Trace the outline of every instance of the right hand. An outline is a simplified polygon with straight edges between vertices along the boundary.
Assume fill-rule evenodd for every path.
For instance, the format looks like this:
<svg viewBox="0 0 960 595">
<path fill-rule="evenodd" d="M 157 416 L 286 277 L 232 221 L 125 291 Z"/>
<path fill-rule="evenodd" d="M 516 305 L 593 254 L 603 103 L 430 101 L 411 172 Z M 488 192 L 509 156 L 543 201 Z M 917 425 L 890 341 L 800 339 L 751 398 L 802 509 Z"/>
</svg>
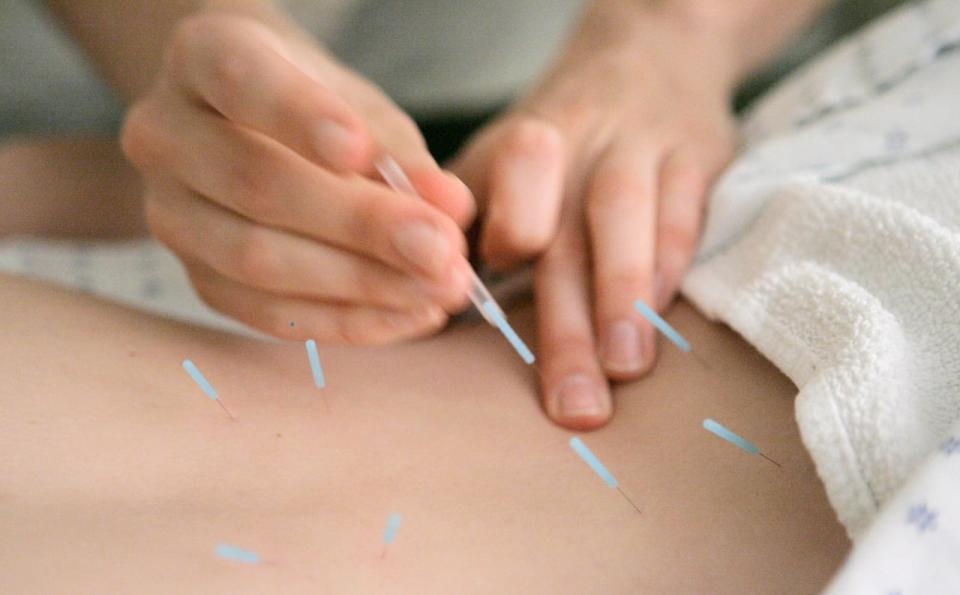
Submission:
<svg viewBox="0 0 960 595">
<path fill-rule="evenodd" d="M 152 233 L 180 257 L 198 294 L 212 307 L 267 333 L 288 338 L 311 337 L 323 342 L 378 344 L 433 332 L 446 322 L 446 312 L 464 307 L 469 284 L 463 228 L 474 215 L 474 202 L 466 186 L 435 164 L 414 122 L 373 85 L 350 72 L 305 38 L 280 34 L 256 20 L 225 13 L 209 13 L 184 20 L 172 36 L 154 86 L 131 107 L 122 134 L 123 150 L 144 176 L 146 217 Z M 400 162 L 424 200 L 394 192 L 376 178 L 372 161 L 383 150 Z"/>
</svg>

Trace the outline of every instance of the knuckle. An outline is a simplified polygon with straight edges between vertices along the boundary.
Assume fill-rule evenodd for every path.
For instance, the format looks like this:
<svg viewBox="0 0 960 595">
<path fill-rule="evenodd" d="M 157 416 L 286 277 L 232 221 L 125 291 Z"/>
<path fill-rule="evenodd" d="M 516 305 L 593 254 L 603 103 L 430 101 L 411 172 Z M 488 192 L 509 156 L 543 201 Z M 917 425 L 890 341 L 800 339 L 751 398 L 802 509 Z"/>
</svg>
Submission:
<svg viewBox="0 0 960 595">
<path fill-rule="evenodd" d="M 676 193 L 680 193 L 691 198 L 699 197 L 706 191 L 707 179 L 701 168 L 692 164 L 687 163 L 671 165 L 665 175 L 672 190 Z"/>
<path fill-rule="evenodd" d="M 592 185 L 587 208 L 596 212 L 601 213 L 635 208 L 642 201 L 652 199 L 652 192 L 649 183 L 634 172 L 624 167 L 612 167 L 598 173 Z"/>
<path fill-rule="evenodd" d="M 140 167 L 144 167 L 156 162 L 156 153 L 160 145 L 158 128 L 154 123 L 154 116 L 150 106 L 145 100 L 134 104 L 126 115 L 120 135 L 121 149 L 130 162 Z"/>
<path fill-rule="evenodd" d="M 211 283 L 207 275 L 199 273 L 191 268 L 188 268 L 188 277 L 200 300 L 208 306 L 218 311 L 223 311 L 222 304 L 214 287 Z"/>
<path fill-rule="evenodd" d="M 587 266 L 587 253 L 583 239 L 572 233 L 564 233 L 551 243 L 541 258 L 540 263 L 549 270 L 570 267 L 581 268 Z"/>
<path fill-rule="evenodd" d="M 439 315 L 435 316 L 424 323 L 420 334 L 432 334 L 442 329 L 447 323 L 449 319 L 449 315 L 445 312 L 440 312 Z"/>
<path fill-rule="evenodd" d="M 545 364 L 550 366 L 551 370 L 563 370 L 565 376 L 571 368 L 575 370 L 582 369 L 586 362 L 595 361 L 596 348 L 592 336 L 578 333 L 568 330 L 562 330 L 551 336 L 550 340 L 546 342 L 553 356 L 548 363 L 546 356 L 544 360 Z"/>
<path fill-rule="evenodd" d="M 378 208 L 376 203 L 364 195 L 357 195 L 353 201 L 353 207 L 344 212 L 344 226 L 349 232 L 351 238 L 362 239 L 372 245 L 376 244 L 376 240 L 386 232 L 383 228 L 385 222 L 392 220 L 396 222 L 408 220 L 402 214 L 386 207 Z"/>
<path fill-rule="evenodd" d="M 413 117 L 391 105 L 385 109 L 390 109 L 388 118 L 389 124 L 392 134 L 409 142 L 415 142 L 418 148 L 425 147 L 426 145 L 424 138 L 416 122 Z"/>
<path fill-rule="evenodd" d="M 395 115 L 395 122 L 394 124 L 397 128 L 397 130 L 407 136 L 415 137 L 422 140 L 422 136 L 415 120 L 408 114 L 404 112 L 397 112 Z"/>
<path fill-rule="evenodd" d="M 562 154 L 564 149 L 564 141 L 562 135 L 557 127 L 543 120 L 530 117 L 523 117 L 514 122 L 506 134 L 505 145 L 511 152 L 524 155 L 553 157 Z"/>
<path fill-rule="evenodd" d="M 177 235 L 174 230 L 174 226 L 166 209 L 163 204 L 162 200 L 155 194 L 151 192 L 145 196 L 144 203 L 144 216 L 147 227 L 149 231 L 158 241 L 167 246 L 172 248 Z"/>
<path fill-rule="evenodd" d="M 222 17 L 208 14 L 194 14 L 186 17 L 179 22 L 172 34 L 164 54 L 164 65 L 176 72 L 186 72 L 198 55 L 198 50 L 205 46 L 209 47 L 221 45 L 211 42 L 220 37 Z"/>
<path fill-rule="evenodd" d="M 643 202 L 644 193 L 633 191 L 627 187 L 620 187 L 596 188 L 591 194 L 586 206 L 588 217 L 595 221 L 609 216 L 632 211 Z"/>
<path fill-rule="evenodd" d="M 250 284 L 263 288 L 268 288 L 273 286 L 278 282 L 281 271 L 281 262 L 277 255 L 272 238 L 272 233 L 266 228 L 255 226 L 245 233 L 237 248 L 234 264 L 234 270 L 239 277 Z"/>
<path fill-rule="evenodd" d="M 373 336 L 373 332 L 371 329 L 371 325 L 362 320 L 360 316 L 342 316 L 335 325 L 333 330 L 335 338 L 338 342 L 347 345 L 369 345 Z"/>
<path fill-rule="evenodd" d="M 612 271 L 608 271 L 602 281 L 604 294 L 611 297 L 618 296 L 613 301 L 620 300 L 619 296 L 635 294 L 640 290 L 644 280 L 650 277 L 649 273 L 645 275 L 641 272 L 641 266 L 637 265 L 630 268 L 622 268 Z"/>
<path fill-rule="evenodd" d="M 275 308 L 265 307 L 261 307 L 253 314 L 249 314 L 250 322 L 253 326 L 259 327 L 263 331 L 272 337 L 285 338 L 291 336 L 291 330 L 289 326 L 289 322 L 277 312 Z"/>
<path fill-rule="evenodd" d="M 495 246 L 499 251 L 523 257 L 528 257 L 542 252 L 548 245 L 551 239 L 549 230 L 542 226 L 523 226 L 512 220 L 508 221 L 490 221 L 490 229 L 491 247 Z"/>
<path fill-rule="evenodd" d="M 684 260 L 695 251 L 697 243 L 697 235 L 693 230 L 685 226 L 678 226 L 667 224 L 658 228 L 659 260 L 668 263 L 679 260 Z"/>
<path fill-rule="evenodd" d="M 231 170 L 228 185 L 231 196 L 243 213 L 256 221 L 267 223 L 273 223 L 277 221 L 279 204 L 273 197 L 273 176 L 279 169 L 272 158 L 268 157 L 264 154 L 259 155 L 249 152 L 241 155 L 235 162 Z"/>
<path fill-rule="evenodd" d="M 353 290 L 357 295 L 366 297 L 384 295 L 381 279 L 377 275 L 372 272 L 357 268 L 352 271 L 350 280 Z M 395 297 L 395 292 L 390 292 L 384 296 L 388 298 Z"/>
<path fill-rule="evenodd" d="M 227 51 L 221 50 L 211 57 L 209 67 L 209 84 L 208 99 L 221 113 L 228 114 L 235 113 L 244 95 L 244 90 L 249 73 L 249 65 L 239 56 Z"/>
<path fill-rule="evenodd" d="M 203 17 L 192 15 L 182 20 L 174 30 L 164 56 L 165 64 L 175 70 L 183 70 L 188 63 L 196 40 L 200 38 L 200 29 L 203 25 Z"/>
</svg>

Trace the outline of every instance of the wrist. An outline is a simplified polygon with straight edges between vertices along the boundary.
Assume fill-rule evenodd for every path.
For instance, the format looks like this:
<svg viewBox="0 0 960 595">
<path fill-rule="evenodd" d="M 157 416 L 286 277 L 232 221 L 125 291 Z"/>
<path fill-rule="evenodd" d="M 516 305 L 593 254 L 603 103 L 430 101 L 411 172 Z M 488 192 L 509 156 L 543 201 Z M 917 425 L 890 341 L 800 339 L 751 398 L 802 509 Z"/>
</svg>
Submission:
<svg viewBox="0 0 960 595">
<path fill-rule="evenodd" d="M 733 78 L 735 85 L 772 58 L 788 44 L 831 0 L 737 0 L 733 2 L 726 0 L 652 0 L 646 7 L 675 28 L 703 38 L 711 38 L 719 51 L 724 51 L 733 70 Z"/>
<path fill-rule="evenodd" d="M 580 22 L 578 31 L 568 46 L 568 53 L 595 52 L 598 48 L 615 47 L 620 54 L 634 55 L 638 61 L 658 60 L 665 64 L 673 64 L 678 69 L 689 69 L 699 81 L 700 85 L 726 98 L 731 97 L 741 79 L 748 73 L 750 68 L 737 44 L 736 26 L 729 18 L 714 20 L 707 18 L 710 12 L 700 8 L 693 9 L 692 5 L 709 3 L 696 0 L 663 0 L 656 2 L 633 0 L 596 0 L 589 5 Z"/>
<path fill-rule="evenodd" d="M 604 43 L 611 39 L 619 43 L 631 43 L 648 53 L 654 50 L 676 54 L 667 57 L 676 64 L 689 59 L 712 69 L 719 85 L 728 93 L 732 93 L 739 82 L 771 58 L 827 4 L 829 0 L 683 0 L 595 0 L 588 6 L 581 23 L 581 32 L 593 31 L 593 43 Z"/>
</svg>

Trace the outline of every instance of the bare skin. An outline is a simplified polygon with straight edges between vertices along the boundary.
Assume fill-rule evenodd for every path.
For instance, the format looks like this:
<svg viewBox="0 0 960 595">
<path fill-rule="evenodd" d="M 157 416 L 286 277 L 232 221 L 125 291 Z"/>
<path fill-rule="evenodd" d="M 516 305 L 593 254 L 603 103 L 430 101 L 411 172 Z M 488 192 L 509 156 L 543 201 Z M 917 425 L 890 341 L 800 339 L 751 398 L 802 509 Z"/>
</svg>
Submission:
<svg viewBox="0 0 960 595">
<path fill-rule="evenodd" d="M 8 140 L 0 146 L 0 236 L 22 234 L 43 236 L 120 238 L 146 235 L 147 231 L 142 215 L 141 184 L 138 174 L 124 158 L 115 140 L 95 137 L 82 138 L 25 138 Z"/>
<path fill-rule="evenodd" d="M 817 592 L 850 548 L 801 444 L 791 411 L 796 388 L 732 331 L 706 321 L 683 303 L 674 308 L 668 319 L 690 339 L 711 369 L 666 346 L 658 369 L 643 381 L 614 388 L 618 414 L 610 425 L 582 437 L 618 478 L 642 514 L 600 481 L 566 444 L 571 434 L 545 422 L 537 400 L 535 371 L 523 365 L 494 330 L 483 326 L 458 329 L 425 341 L 377 349 L 331 348 L 321 352 L 329 386 L 321 392 L 314 389 L 302 344 L 272 344 L 178 324 L 23 280 L 0 276 L 0 374 L 5 379 L 0 394 L 0 589 L 6 592 L 381 592 L 670 593 Z M 711 416 L 759 444 L 782 468 L 721 441 L 700 427 Z M 197 363 L 237 419 L 232 422 L 180 369 L 186 356 Z M 212 548 L 221 541 L 258 551 L 267 562 L 250 567 L 215 558 Z M 383 554 L 382 531 L 391 512 L 405 515 L 395 542 Z M 531 335 L 530 311 L 514 312 L 521 334 Z"/>
</svg>

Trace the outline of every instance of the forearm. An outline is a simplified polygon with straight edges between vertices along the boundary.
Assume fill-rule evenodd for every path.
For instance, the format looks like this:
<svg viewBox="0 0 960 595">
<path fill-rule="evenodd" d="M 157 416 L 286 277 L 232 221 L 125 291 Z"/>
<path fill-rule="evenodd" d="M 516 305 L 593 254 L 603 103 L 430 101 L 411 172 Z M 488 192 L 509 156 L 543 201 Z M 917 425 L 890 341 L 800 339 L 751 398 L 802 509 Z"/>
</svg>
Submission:
<svg viewBox="0 0 960 595">
<path fill-rule="evenodd" d="M 149 88 L 161 64 L 165 44 L 179 22 L 188 16 L 204 10 L 220 10 L 231 11 L 253 17 L 280 28 L 294 28 L 283 17 L 270 0 L 169 0 L 158 2 L 151 0 L 47 0 L 48 6 L 66 30 L 83 48 L 105 78 L 117 88 L 128 101 L 137 97 Z"/>
<path fill-rule="evenodd" d="M 588 45 L 595 43 L 598 35 L 610 38 L 619 35 L 628 42 L 645 43 L 659 36 L 682 36 L 688 40 L 691 54 L 708 52 L 713 67 L 723 71 L 716 73 L 730 92 L 745 77 L 771 59 L 789 43 L 832 0 L 594 0 L 584 13 L 579 30 L 571 45 L 577 45 L 577 37 L 586 37 Z M 675 56 L 680 61 L 684 56 Z"/>
<path fill-rule="evenodd" d="M 115 141 L 96 138 L 65 138 L 61 139 L 26 139 L 0 144 L 0 236 L 25 234 L 42 236 L 81 237 L 127 237 L 145 234 L 146 230 L 141 211 L 139 178 L 123 157 Z"/>
</svg>

